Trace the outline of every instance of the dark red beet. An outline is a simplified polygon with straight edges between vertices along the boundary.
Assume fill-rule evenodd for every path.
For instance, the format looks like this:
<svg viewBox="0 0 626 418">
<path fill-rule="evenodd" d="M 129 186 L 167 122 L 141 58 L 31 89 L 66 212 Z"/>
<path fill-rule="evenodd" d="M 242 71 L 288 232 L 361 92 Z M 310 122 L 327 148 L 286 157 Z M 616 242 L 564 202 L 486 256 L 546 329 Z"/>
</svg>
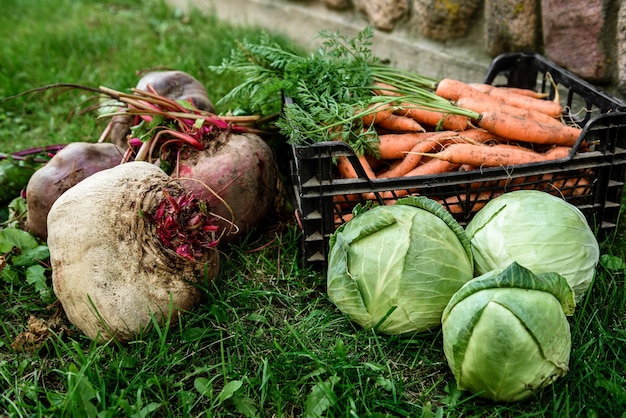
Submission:
<svg viewBox="0 0 626 418">
<path fill-rule="evenodd" d="M 67 145 L 42 167 L 33 174 L 28 183 L 26 190 L 26 196 L 28 212 L 25 227 L 28 232 L 43 239 L 47 239 L 47 215 L 53 203 L 67 190 L 82 180 L 97 172 L 120 164 L 124 153 L 119 147 L 111 143 L 95 143 L 75 142 Z"/>
<path fill-rule="evenodd" d="M 222 132 L 210 142 L 206 149 L 200 152 L 189 150 L 187 155 L 182 155 L 178 171 L 172 174 L 173 178 L 180 177 L 182 186 L 193 193 L 198 199 L 206 201 L 212 212 L 234 223 L 238 229 L 223 237 L 221 241 L 232 241 L 248 233 L 253 228 L 262 224 L 273 204 L 276 192 L 277 168 L 272 150 L 257 134 Z M 209 190 L 200 182 L 191 180 L 182 180 L 183 178 L 196 179 L 207 185 L 214 193 Z M 218 224 L 228 230 L 229 223 L 222 221 Z"/>
</svg>

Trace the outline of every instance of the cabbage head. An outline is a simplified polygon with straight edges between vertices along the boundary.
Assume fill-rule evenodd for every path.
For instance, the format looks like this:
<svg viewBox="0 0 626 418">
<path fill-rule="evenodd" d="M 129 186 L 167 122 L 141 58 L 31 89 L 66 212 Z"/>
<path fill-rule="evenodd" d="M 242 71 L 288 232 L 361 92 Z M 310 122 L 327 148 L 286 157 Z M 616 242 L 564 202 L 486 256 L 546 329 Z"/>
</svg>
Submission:
<svg viewBox="0 0 626 418">
<path fill-rule="evenodd" d="M 473 277 L 473 265 L 469 242 L 463 229 L 439 203 L 425 197 L 407 197 L 398 201 L 395 205 L 377 206 L 359 213 L 337 229 L 330 239 L 327 278 L 327 293 L 332 302 L 354 322 L 365 328 L 373 328 L 382 334 L 396 334 L 425 331 L 440 326 L 442 312 L 452 295 L 465 283 Z"/>
<path fill-rule="evenodd" d="M 475 265 L 475 276 L 481 275 L 495 269 L 504 269 L 514 261 L 536 273 L 555 272 L 565 277 L 575 293 L 576 300 L 580 300 L 589 287 L 594 275 L 600 252 L 597 240 L 581 211 L 575 206 L 562 199 L 545 192 L 533 190 L 520 190 L 503 194 L 487 203 L 466 226 L 466 232 L 471 244 Z"/>
<path fill-rule="evenodd" d="M 535 274 L 516 263 L 501 271 L 491 271 L 468 282 L 451 299 L 442 316 L 442 327 L 444 350 L 449 366 L 455 377 L 458 388 L 496 402 L 510 402 L 522 400 L 567 373 L 571 347 L 571 338 L 569 324 L 566 316 L 574 312 L 574 293 L 563 277 L 556 273 Z"/>
</svg>

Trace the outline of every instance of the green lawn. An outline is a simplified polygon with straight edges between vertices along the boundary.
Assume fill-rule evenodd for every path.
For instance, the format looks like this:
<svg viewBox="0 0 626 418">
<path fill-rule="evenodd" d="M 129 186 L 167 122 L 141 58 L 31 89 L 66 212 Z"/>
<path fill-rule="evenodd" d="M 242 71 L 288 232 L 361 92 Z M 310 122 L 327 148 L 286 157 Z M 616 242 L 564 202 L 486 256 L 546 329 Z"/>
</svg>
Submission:
<svg viewBox="0 0 626 418">
<path fill-rule="evenodd" d="M 0 417 L 66 416 L 87 417 L 175 417 L 220 416 L 296 417 L 300 416 L 357 417 L 409 416 L 420 417 L 626 417 L 626 300 L 623 265 L 608 264 L 624 258 L 626 246 L 621 234 L 601 244 L 603 257 L 594 284 L 570 321 L 573 341 L 569 374 L 527 400 L 516 404 L 492 404 L 459 391 L 445 361 L 440 330 L 415 335 L 381 336 L 352 324 L 326 297 L 324 276 L 299 264 L 300 232 L 290 216 L 282 216 L 245 243 L 223 247 L 221 273 L 202 305 L 175 323 L 168 323 L 129 345 L 95 345 L 65 321 L 50 291 L 51 283 L 20 274 L 0 276 Z M 141 71 L 152 68 L 173 68 L 189 72 L 204 83 L 215 102 L 239 81 L 212 74 L 208 69 L 229 55 L 235 39 L 258 37 L 259 29 L 236 27 L 198 13 L 187 16 L 151 0 L 23 0 L 3 3 L 0 18 L 0 99 L 52 83 L 73 83 L 125 90 L 135 85 Z M 106 123 L 87 110 L 90 95 L 74 91 L 51 90 L 0 102 L 0 152 L 8 153 L 24 148 L 77 141 L 96 141 Z M 42 342 L 33 346 L 18 344 L 30 325 Z M 47 327 L 37 329 L 37 318 Z"/>
</svg>

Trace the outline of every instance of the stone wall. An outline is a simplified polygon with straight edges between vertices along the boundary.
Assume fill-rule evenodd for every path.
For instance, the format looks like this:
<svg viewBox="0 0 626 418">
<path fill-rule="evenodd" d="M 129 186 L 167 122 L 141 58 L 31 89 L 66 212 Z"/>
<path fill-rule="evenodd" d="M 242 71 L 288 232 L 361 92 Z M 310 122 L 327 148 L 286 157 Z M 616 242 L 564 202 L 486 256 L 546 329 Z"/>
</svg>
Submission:
<svg viewBox="0 0 626 418">
<path fill-rule="evenodd" d="M 466 81 L 478 81 L 484 74 L 492 58 L 503 52 L 538 52 L 583 78 L 614 95 L 623 98 L 626 94 L 626 1 L 622 0 L 290 0 L 168 0 L 173 6 L 187 8 L 191 7 L 215 13 L 221 18 L 237 23 L 256 25 L 284 33 L 302 45 L 314 47 L 316 34 L 323 29 L 339 30 L 349 35 L 369 24 L 377 29 L 374 41 L 374 52 L 380 57 L 401 68 L 409 68 L 433 77 L 457 77 Z"/>
</svg>

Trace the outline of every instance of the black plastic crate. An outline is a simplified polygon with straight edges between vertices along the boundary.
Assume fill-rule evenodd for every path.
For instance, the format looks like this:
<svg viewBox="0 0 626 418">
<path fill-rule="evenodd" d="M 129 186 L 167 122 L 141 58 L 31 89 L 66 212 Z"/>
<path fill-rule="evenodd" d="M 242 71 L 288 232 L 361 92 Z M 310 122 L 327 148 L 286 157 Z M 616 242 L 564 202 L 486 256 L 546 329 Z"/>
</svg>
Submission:
<svg viewBox="0 0 626 418">
<path fill-rule="evenodd" d="M 589 148 L 589 152 L 575 153 L 569 159 L 529 164 L 426 176 L 385 179 L 368 179 L 356 155 L 350 146 L 341 142 L 324 142 L 306 146 L 292 146 L 291 173 L 297 206 L 298 216 L 303 231 L 302 246 L 304 263 L 324 271 L 326 266 L 329 236 L 343 223 L 350 219 L 355 204 L 367 202 L 360 195 L 366 193 L 377 203 L 384 204 L 406 193 L 424 195 L 437 200 L 464 226 L 480 208 L 493 197 L 516 189 L 530 189 L 543 190 L 563 198 L 579 208 L 600 237 L 613 232 L 618 222 L 626 173 L 626 114 L 623 102 L 605 93 L 539 55 L 533 54 L 505 54 L 493 60 L 484 81 L 489 84 L 529 88 L 548 93 L 550 98 L 555 96 L 554 83 L 558 84 L 558 93 L 566 108 L 565 116 L 584 128 L 574 148 L 578 149 L 584 142 Z M 347 156 L 359 176 L 355 179 L 338 179 L 333 161 L 340 156 Z"/>
</svg>

